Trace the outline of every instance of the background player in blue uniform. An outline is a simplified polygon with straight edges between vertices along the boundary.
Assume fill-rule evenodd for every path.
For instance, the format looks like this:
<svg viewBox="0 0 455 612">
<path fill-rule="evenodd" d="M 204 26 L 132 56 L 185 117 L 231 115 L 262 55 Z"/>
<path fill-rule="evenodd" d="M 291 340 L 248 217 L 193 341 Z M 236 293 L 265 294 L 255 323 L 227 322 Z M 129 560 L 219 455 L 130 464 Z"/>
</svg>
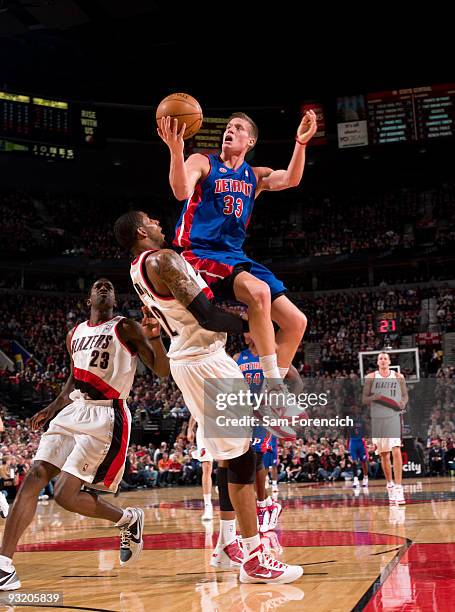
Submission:
<svg viewBox="0 0 455 612">
<path fill-rule="evenodd" d="M 259 530 L 263 533 L 276 527 L 277 521 L 282 509 L 281 504 L 274 504 L 272 499 L 266 495 L 266 489 L 265 485 L 267 472 L 263 463 L 263 456 L 268 453 L 271 448 L 271 441 L 273 437 L 264 427 L 254 427 L 252 434 L 252 447 L 256 454 L 256 482 L 257 510 L 259 526 Z M 244 336 L 247 348 L 234 355 L 233 358 L 238 364 L 252 392 L 260 392 L 264 378 L 264 376 L 254 342 L 250 334 L 245 333 Z"/>
<path fill-rule="evenodd" d="M 365 442 L 365 429 L 363 417 L 360 408 L 356 406 L 354 409 L 354 423 L 353 432 L 349 439 L 348 451 L 353 461 L 356 465 L 353 486 L 358 487 L 359 485 L 357 465 L 361 464 L 363 475 L 362 485 L 367 488 L 368 484 L 368 451 Z"/>
<path fill-rule="evenodd" d="M 270 467 L 275 466 L 274 483 L 277 487 L 276 477 L 277 453 L 277 439 L 263 427 L 253 427 L 252 438 L 252 445 L 257 457 L 256 472 L 256 486 L 258 515 L 260 531 L 265 532 L 276 527 L 277 521 L 282 509 L 281 505 L 266 496 L 266 478 Z M 237 362 L 252 392 L 260 392 L 264 378 L 256 347 L 251 335 L 245 332 L 244 337 L 247 348 L 234 355 L 233 359 Z M 292 365 L 287 377 L 301 382 L 300 377 L 296 369 Z M 300 388 L 294 388 L 292 392 L 299 392 Z"/>
<path fill-rule="evenodd" d="M 170 149 L 170 184 L 177 199 L 186 201 L 176 229 L 174 244 L 184 250 L 182 254 L 201 274 L 218 297 L 233 296 L 248 307 L 250 329 L 258 349 L 262 369 L 266 378 L 281 379 L 285 377 L 306 328 L 306 316 L 284 295 L 285 287 L 268 269 L 248 258 L 243 251 L 243 245 L 255 198 L 263 191 L 276 191 L 298 186 L 303 174 L 305 159 L 305 147 L 318 128 L 314 111 L 307 111 L 298 127 L 293 154 L 286 170 L 273 170 L 267 167 L 251 167 L 245 160 L 245 155 L 257 143 L 258 129 L 253 120 L 243 113 L 235 113 L 230 117 L 224 135 L 220 156 L 193 154 L 184 162 L 184 145 L 183 136 L 185 125 L 177 133 L 177 121 L 167 117 L 162 118 L 158 133 Z M 272 320 L 279 325 L 276 341 Z"/>
</svg>

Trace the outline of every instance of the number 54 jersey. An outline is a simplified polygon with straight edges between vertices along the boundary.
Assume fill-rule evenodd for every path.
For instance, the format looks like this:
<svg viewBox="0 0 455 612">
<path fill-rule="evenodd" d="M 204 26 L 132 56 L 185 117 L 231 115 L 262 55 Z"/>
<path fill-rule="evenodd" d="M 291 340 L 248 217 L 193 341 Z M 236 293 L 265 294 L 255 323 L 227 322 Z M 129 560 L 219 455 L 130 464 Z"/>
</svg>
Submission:
<svg viewBox="0 0 455 612">
<path fill-rule="evenodd" d="M 75 326 L 71 339 L 71 355 L 73 362 L 73 369 L 75 388 L 93 400 L 126 399 L 129 395 L 135 375 L 137 358 L 135 354 L 123 343 L 117 330 L 117 326 L 124 317 L 118 316 L 97 325 L 90 325 L 89 320 Z"/>
<path fill-rule="evenodd" d="M 186 307 L 172 296 L 163 296 L 157 293 L 148 278 L 146 270 L 146 260 L 155 250 L 149 250 L 142 253 L 131 262 L 130 274 L 134 287 L 143 304 L 149 308 L 171 340 L 168 357 L 173 360 L 181 360 L 210 354 L 225 346 L 227 335 L 223 333 L 204 329 Z M 183 257 L 180 256 L 188 275 L 201 289 L 210 300 L 214 295 L 200 275 Z"/>
</svg>

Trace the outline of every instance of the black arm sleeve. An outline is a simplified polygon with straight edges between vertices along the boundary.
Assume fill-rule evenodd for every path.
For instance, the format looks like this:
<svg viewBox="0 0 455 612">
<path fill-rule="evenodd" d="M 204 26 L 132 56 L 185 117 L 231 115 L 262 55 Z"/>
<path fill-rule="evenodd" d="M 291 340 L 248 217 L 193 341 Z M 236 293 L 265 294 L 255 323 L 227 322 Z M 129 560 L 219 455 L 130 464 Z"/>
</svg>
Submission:
<svg viewBox="0 0 455 612">
<path fill-rule="evenodd" d="M 211 303 L 202 290 L 187 307 L 203 328 L 216 332 L 237 333 L 241 333 L 245 331 L 249 331 L 249 327 L 247 321 L 233 314 L 222 310 Z"/>
</svg>

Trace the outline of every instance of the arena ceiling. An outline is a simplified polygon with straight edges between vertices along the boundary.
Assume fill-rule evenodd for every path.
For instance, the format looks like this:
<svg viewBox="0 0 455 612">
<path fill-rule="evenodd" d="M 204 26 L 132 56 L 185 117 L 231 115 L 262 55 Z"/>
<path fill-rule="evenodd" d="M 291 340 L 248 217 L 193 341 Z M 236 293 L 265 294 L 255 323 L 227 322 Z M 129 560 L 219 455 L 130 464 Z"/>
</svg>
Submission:
<svg viewBox="0 0 455 612">
<path fill-rule="evenodd" d="M 320 7 L 303 3 L 284 3 L 270 6 L 263 2 L 221 3 L 200 1 L 196 3 L 174 3 L 162 0 L 0 0 L 0 87 L 62 96 L 77 99 L 148 104 L 175 90 L 188 91 L 211 106 L 243 105 L 273 105 L 291 99 L 354 94 L 384 88 L 407 87 L 452 80 L 446 64 L 450 58 L 450 39 L 441 32 L 436 43 L 428 44 L 428 28 L 424 37 L 415 24 L 400 21 L 396 14 L 387 13 L 368 16 L 356 22 L 355 8 L 340 16 L 322 2 Z M 443 28 L 443 18 L 438 27 Z"/>
</svg>

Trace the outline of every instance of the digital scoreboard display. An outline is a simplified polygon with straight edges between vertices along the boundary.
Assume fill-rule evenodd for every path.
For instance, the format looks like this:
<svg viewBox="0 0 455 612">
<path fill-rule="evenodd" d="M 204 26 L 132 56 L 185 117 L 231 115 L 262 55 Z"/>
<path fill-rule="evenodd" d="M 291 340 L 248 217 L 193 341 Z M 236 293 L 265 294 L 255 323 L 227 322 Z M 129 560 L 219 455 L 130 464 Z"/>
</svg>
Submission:
<svg viewBox="0 0 455 612">
<path fill-rule="evenodd" d="M 366 94 L 367 106 L 369 141 L 373 144 L 382 144 L 392 142 L 403 142 L 426 141 L 437 138 L 455 137 L 455 84 L 439 84 L 436 85 Z"/>
<path fill-rule="evenodd" d="M 386 92 L 373 93 L 366 96 L 369 134 L 369 142 L 372 144 L 381 144 L 393 142 L 412 142 L 415 138 L 415 130 L 412 89 L 405 90 L 397 90 Z"/>
<path fill-rule="evenodd" d="M 189 142 L 188 147 L 188 152 L 193 153 L 212 153 L 215 151 L 221 151 L 224 132 L 228 121 L 228 117 L 204 117 L 201 128 Z"/>
<path fill-rule="evenodd" d="M 414 96 L 415 117 L 417 136 L 418 140 L 423 140 L 444 137 L 455 136 L 455 84 L 441 84 L 427 87 L 414 88 L 413 92 Z"/>
<path fill-rule="evenodd" d="M 100 143 L 98 111 L 86 104 L 2 91 L 0 91 L 0 137 L 11 143 L 17 143 L 28 142 L 33 145 L 30 150 L 33 154 L 42 155 L 48 144 L 48 151 L 52 148 L 52 152 L 43 156 L 62 158 L 68 158 L 58 154 L 54 155 L 56 147 L 71 148 L 87 145 L 92 146 Z M 14 150 L 14 148 L 3 147 L 3 150 Z"/>
<path fill-rule="evenodd" d="M 377 313 L 376 318 L 377 325 L 376 332 L 382 334 L 391 334 L 398 333 L 399 329 L 399 314 L 395 311 L 383 311 Z"/>
</svg>

